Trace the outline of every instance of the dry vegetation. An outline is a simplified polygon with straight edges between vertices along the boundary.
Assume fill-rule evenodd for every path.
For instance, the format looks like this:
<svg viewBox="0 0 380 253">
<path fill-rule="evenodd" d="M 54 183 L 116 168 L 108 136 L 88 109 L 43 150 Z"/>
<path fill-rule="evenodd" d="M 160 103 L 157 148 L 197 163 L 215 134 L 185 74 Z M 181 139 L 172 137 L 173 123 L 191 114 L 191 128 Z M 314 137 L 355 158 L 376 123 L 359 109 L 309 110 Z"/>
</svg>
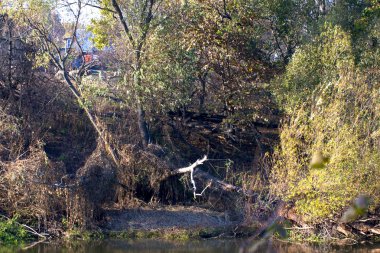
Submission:
<svg viewBox="0 0 380 253">
<path fill-rule="evenodd" d="M 83 55 L 83 48 L 71 46 L 63 52 L 61 47 L 65 33 L 76 39 L 82 0 L 77 0 L 78 8 L 74 24 L 62 24 L 54 6 L 47 1 L 34 1 L 26 8 L 3 8 L 0 1 L 0 160 L 0 214 L 20 219 L 38 230 L 60 235 L 71 230 L 96 229 L 107 224 L 111 212 L 119 213 L 114 222 L 129 216 L 122 210 L 149 206 L 178 205 L 203 207 L 214 212 L 225 212 L 229 220 L 261 223 L 265 227 L 256 234 L 265 236 L 265 228 L 284 229 L 276 223 L 279 215 L 305 230 L 301 237 L 318 235 L 342 237 L 354 237 L 360 234 L 367 238 L 378 235 L 380 142 L 379 87 L 379 21 L 380 6 L 377 1 L 303 1 L 279 0 L 273 1 L 243 0 L 231 1 L 220 9 L 218 0 L 176 2 L 136 0 L 136 8 L 119 0 L 97 2 L 103 10 L 100 19 L 90 25 L 96 46 L 105 50 L 99 54 L 100 61 L 82 62 L 76 71 L 72 71 L 74 58 Z M 91 73 L 90 65 L 102 70 L 103 79 Z M 192 162 L 202 168 L 185 170 Z M 370 215 L 362 222 L 354 221 L 364 215 Z M 24 0 L 13 0 L 12 4 L 25 4 Z M 155 9 L 160 15 L 151 15 Z M 208 159 L 198 160 L 206 154 Z"/>
</svg>

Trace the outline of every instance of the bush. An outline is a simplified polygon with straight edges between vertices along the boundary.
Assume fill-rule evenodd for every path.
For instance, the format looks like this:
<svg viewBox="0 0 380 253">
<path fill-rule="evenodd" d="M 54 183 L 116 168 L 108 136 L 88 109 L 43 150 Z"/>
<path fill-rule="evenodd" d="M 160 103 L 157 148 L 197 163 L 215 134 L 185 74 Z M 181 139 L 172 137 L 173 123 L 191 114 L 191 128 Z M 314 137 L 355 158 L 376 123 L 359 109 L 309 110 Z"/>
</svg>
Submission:
<svg viewBox="0 0 380 253">
<path fill-rule="evenodd" d="M 289 121 L 283 125 L 280 137 L 282 142 L 275 152 L 275 163 L 272 174 L 271 183 L 271 189 L 274 193 L 288 201 L 294 203 L 296 211 L 308 222 L 317 223 L 327 218 L 333 218 L 339 216 L 344 208 L 357 196 L 365 193 L 373 198 L 373 208 L 380 204 L 380 154 L 380 110 L 379 105 L 380 73 L 379 68 L 363 69 L 354 64 L 350 41 L 350 36 L 338 27 L 326 26 L 325 30 L 318 39 L 320 43 L 309 46 L 309 51 L 300 51 L 294 55 L 285 75 L 281 81 L 285 87 L 294 87 L 285 92 L 284 106 L 289 114 Z M 320 71 L 313 74 L 309 72 L 311 83 L 310 86 L 303 68 L 293 67 L 300 62 L 318 62 Z M 321 166 L 311 166 L 311 158 L 317 154 L 329 161 Z M 302 87 L 296 85 L 299 80 L 303 81 Z M 307 94 L 302 93 L 305 89 L 311 89 Z M 300 95 L 305 96 L 302 100 L 308 103 L 301 103 L 302 99 Z"/>
<path fill-rule="evenodd" d="M 23 242 L 29 241 L 34 238 L 28 233 L 24 227 L 17 222 L 15 218 L 11 219 L 0 219 L 0 243 L 9 245 L 10 244 L 15 245 Z"/>
</svg>

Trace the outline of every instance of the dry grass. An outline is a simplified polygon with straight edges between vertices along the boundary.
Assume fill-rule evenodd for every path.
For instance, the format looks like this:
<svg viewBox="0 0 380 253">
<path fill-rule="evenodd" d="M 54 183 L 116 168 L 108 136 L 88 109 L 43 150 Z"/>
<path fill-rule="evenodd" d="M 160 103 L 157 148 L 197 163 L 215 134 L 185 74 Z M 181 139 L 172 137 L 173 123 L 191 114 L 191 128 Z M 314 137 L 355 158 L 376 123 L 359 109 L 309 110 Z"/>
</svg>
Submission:
<svg viewBox="0 0 380 253">
<path fill-rule="evenodd" d="M 24 219 L 42 229 L 47 229 L 50 224 L 49 221 L 55 220 L 61 216 L 64 209 L 63 192 L 53 186 L 60 180 L 64 172 L 62 164 L 57 163 L 53 163 L 48 160 L 44 151 L 39 148 L 30 149 L 29 155 L 24 158 L 9 162 L 2 163 L 1 169 L 0 209 L 12 216 L 19 215 Z"/>
</svg>

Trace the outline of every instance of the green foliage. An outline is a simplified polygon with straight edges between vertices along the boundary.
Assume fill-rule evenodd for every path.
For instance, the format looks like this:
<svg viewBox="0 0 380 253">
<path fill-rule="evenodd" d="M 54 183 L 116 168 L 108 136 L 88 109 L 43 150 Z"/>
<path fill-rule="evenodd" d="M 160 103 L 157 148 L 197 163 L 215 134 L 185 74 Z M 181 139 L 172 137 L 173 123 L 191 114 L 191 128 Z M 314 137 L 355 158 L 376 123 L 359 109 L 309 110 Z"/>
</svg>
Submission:
<svg viewBox="0 0 380 253">
<path fill-rule="evenodd" d="M 378 104 L 380 100 L 379 83 L 380 72 L 369 69 L 360 68 L 354 64 L 354 52 L 350 36 L 338 27 L 327 25 L 315 44 L 308 45 L 309 51 L 302 49 L 295 54 L 284 75 L 281 80 L 282 90 L 285 96 L 284 103 L 290 118 L 289 122 L 283 126 L 280 137 L 281 145 L 276 152 L 275 165 L 273 170 L 271 187 L 274 192 L 287 200 L 295 203 L 296 210 L 309 222 L 316 223 L 324 219 L 337 217 L 350 202 L 358 195 L 365 194 L 373 197 L 375 206 L 380 203 L 379 165 L 380 167 L 379 142 L 380 115 Z"/>
<path fill-rule="evenodd" d="M 48 68 L 50 64 L 50 56 L 45 52 L 37 52 L 35 56 L 34 63 L 34 68 L 45 67 L 43 68 Z"/>
<path fill-rule="evenodd" d="M 236 0 L 223 2 L 219 0 L 189 0 L 182 4 L 177 1 L 118 0 L 124 18 L 120 20 L 110 0 L 100 0 L 101 19 L 92 21 L 88 29 L 94 34 L 93 41 L 100 50 L 109 46 L 114 50 L 105 50 L 101 56 L 107 59 L 102 64 L 121 71 L 124 80 L 112 79 L 97 81 L 84 78 L 82 83 L 77 85 L 81 93 L 80 106 L 91 110 L 95 116 L 100 110 L 109 111 L 114 103 L 121 103 L 113 108 L 130 110 L 140 108 L 140 121 L 161 122 L 166 120 L 169 111 L 187 110 L 193 112 L 216 114 L 224 118 L 223 122 L 212 130 L 240 142 L 238 135 L 258 122 L 266 124 L 274 114 L 274 107 L 267 83 L 277 74 L 286 71 L 273 81 L 275 94 L 281 108 L 289 115 L 281 131 L 281 144 L 275 152 L 276 159 L 271 180 L 271 190 L 286 200 L 294 202 L 297 210 L 308 222 L 317 222 L 338 216 L 353 198 L 361 194 L 372 195 L 375 206 L 380 203 L 379 169 L 380 157 L 378 153 L 380 136 L 379 121 L 380 13 L 380 3 L 374 0 L 358 0 L 326 1 L 326 10 L 321 10 L 318 1 L 274 0 Z M 25 39 L 37 48 L 30 58 L 36 66 L 43 66 L 48 70 L 52 60 L 58 59 L 65 30 L 61 24 L 55 9 L 56 0 L 5 0 L 0 3 L 13 3 L 12 8 L 2 8 L 1 13 L 7 12 L 25 31 Z M 0 141 L 20 135 L 21 131 L 13 118 L 0 115 Z M 145 166 L 140 176 L 132 175 L 133 179 L 148 184 L 147 175 L 152 171 L 150 166 Z M 232 170 L 232 163 L 226 162 L 227 176 L 239 178 L 239 174 Z M 106 124 L 109 129 L 115 128 L 116 119 L 108 119 Z M 75 55 L 71 55 L 60 64 L 68 66 Z M 354 207 L 353 214 L 362 213 L 362 209 Z M 67 162 L 67 157 L 63 153 L 58 159 Z M 76 231 L 78 237 L 91 237 Z M 258 143 L 266 138 L 253 137 Z M 134 135 L 132 131 L 122 130 L 129 135 Z M 128 117 L 128 121 L 134 121 L 134 117 Z M 271 228 L 272 233 L 276 230 L 276 226 Z M 188 235 L 178 236 L 187 239 Z"/>
<path fill-rule="evenodd" d="M 151 48 L 149 57 L 145 62 L 142 75 L 143 79 L 143 83 L 142 87 L 136 87 L 138 92 L 144 94 L 143 99 L 144 103 L 150 105 L 148 108 L 153 108 L 157 112 L 161 111 L 165 112 L 169 110 L 174 110 L 188 104 L 194 91 L 194 82 L 197 74 L 196 69 L 197 56 L 193 50 L 184 50 L 175 42 L 168 45 L 163 45 L 156 42 L 164 37 L 169 39 L 169 34 L 163 34 L 161 33 L 152 38 L 152 42 L 155 46 Z"/>
<path fill-rule="evenodd" d="M 346 30 L 347 32 L 351 30 L 356 19 L 360 16 L 361 12 L 367 5 L 367 1 L 348 0 L 344 0 L 342 1 L 336 1 L 336 3 L 334 7 L 328 14 L 326 18 L 326 21 L 339 26 Z"/>
<path fill-rule="evenodd" d="M 8 244 L 14 245 L 19 244 L 23 242 L 29 241 L 34 238 L 28 233 L 24 227 L 17 222 L 17 218 L 12 218 L 14 219 L 0 219 L 0 244 Z"/>
<path fill-rule="evenodd" d="M 294 242 L 298 242 L 305 243 L 305 242 L 315 244 L 326 243 L 326 238 L 318 234 L 316 234 L 312 232 L 307 232 L 294 229 L 293 229 L 289 231 L 287 240 L 294 243 Z"/>
<path fill-rule="evenodd" d="M 317 38 L 315 42 L 304 46 L 297 50 L 289 64 L 286 68 L 286 72 L 281 78 L 277 80 L 276 88 L 275 92 L 280 103 L 286 111 L 290 112 L 296 108 L 308 106 L 316 99 L 316 92 L 320 89 L 324 89 L 327 93 L 330 83 L 336 80 L 348 70 L 353 67 L 353 56 L 350 36 L 340 28 L 326 24 L 323 32 Z M 322 82 L 326 86 L 320 85 Z"/>
<path fill-rule="evenodd" d="M 79 240 L 88 241 L 97 240 L 101 240 L 105 238 L 105 234 L 100 231 L 96 231 L 96 230 L 91 231 L 85 230 L 86 231 L 76 229 L 72 229 L 68 231 L 67 230 L 67 235 L 68 239 L 73 240 Z"/>
<path fill-rule="evenodd" d="M 279 84 L 275 93 L 279 102 L 284 108 L 285 110 L 289 111 L 298 105 L 301 106 L 302 102 L 307 103 L 311 96 L 312 92 L 321 79 L 321 75 L 319 72 L 321 68 L 320 64 L 319 55 L 316 48 L 311 46 L 305 46 L 296 51 L 289 65 L 287 66 L 287 70 L 285 75 L 281 77 L 281 80 L 276 80 Z"/>
<path fill-rule="evenodd" d="M 107 16 L 106 15 L 103 19 L 97 20 L 91 20 L 91 24 L 90 24 L 87 29 L 94 35 L 91 37 L 92 42 L 93 42 L 95 47 L 99 49 L 103 49 L 111 44 L 111 37 L 109 33 L 109 31 L 114 21 L 111 16 L 111 18 Z"/>
</svg>

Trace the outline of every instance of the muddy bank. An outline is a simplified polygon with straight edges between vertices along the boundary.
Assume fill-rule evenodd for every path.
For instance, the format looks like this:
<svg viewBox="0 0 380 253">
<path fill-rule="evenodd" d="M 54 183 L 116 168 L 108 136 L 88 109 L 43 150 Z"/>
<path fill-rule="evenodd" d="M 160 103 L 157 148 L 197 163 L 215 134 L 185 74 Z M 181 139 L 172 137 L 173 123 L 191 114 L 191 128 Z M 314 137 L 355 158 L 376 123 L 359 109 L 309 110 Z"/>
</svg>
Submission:
<svg viewBox="0 0 380 253">
<path fill-rule="evenodd" d="M 146 207 L 134 209 L 121 210 L 110 210 L 107 214 L 107 218 L 108 224 L 106 224 L 105 228 L 110 230 L 119 231 L 131 229 L 165 229 L 170 228 L 189 229 L 215 227 L 223 227 L 237 225 L 242 222 L 242 217 L 234 217 L 235 219 L 231 220 L 231 218 L 227 212 L 218 212 L 196 207 L 172 206 L 166 207 L 157 207 L 159 208 Z"/>
<path fill-rule="evenodd" d="M 122 210 L 108 210 L 106 214 L 105 222 L 103 226 L 103 231 L 106 236 L 121 238 L 146 238 L 183 239 L 181 240 L 217 237 L 242 237 L 251 235 L 258 229 L 254 227 L 248 227 L 243 225 L 243 217 L 232 216 L 227 212 L 218 212 L 198 207 L 174 206 L 167 206 L 163 207 L 144 207 Z"/>
</svg>

